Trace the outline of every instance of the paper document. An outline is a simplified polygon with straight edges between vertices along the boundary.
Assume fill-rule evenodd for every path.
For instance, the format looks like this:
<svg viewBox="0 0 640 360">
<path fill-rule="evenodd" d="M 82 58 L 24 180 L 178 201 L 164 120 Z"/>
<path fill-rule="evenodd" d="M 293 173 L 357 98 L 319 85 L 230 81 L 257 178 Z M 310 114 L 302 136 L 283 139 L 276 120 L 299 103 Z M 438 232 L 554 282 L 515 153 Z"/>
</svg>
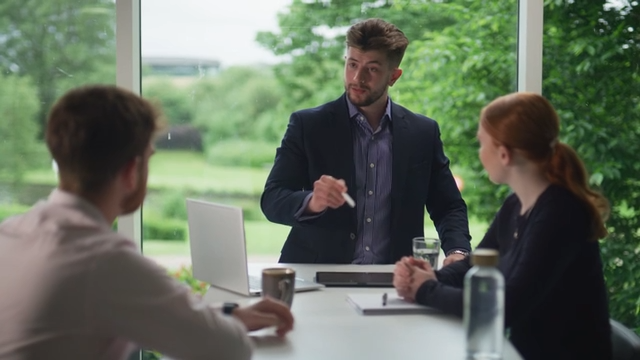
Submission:
<svg viewBox="0 0 640 360">
<path fill-rule="evenodd" d="M 347 294 L 347 301 L 360 313 L 364 315 L 404 314 L 425 314 L 439 312 L 435 309 L 403 300 L 405 299 L 399 297 L 394 293 L 387 293 L 385 304 L 383 304 L 383 293 L 369 293 Z"/>
</svg>

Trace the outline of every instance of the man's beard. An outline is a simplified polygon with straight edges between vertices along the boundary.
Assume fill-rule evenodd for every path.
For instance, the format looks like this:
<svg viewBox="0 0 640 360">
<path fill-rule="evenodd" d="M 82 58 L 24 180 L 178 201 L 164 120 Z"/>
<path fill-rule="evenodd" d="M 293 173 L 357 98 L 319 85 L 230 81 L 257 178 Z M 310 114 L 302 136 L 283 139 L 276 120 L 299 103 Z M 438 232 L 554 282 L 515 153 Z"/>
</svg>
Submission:
<svg viewBox="0 0 640 360">
<path fill-rule="evenodd" d="M 138 181 L 136 185 L 136 188 L 133 193 L 124 198 L 121 202 L 122 215 L 130 214 L 137 210 L 142 204 L 144 200 L 146 195 L 147 185 L 147 174 L 145 174 L 143 164 L 138 164 Z"/>
<path fill-rule="evenodd" d="M 354 99 L 349 91 L 350 85 L 345 85 L 345 90 L 350 101 L 354 105 L 360 107 L 366 107 L 373 104 L 381 98 L 384 94 L 386 87 L 383 88 L 376 91 L 369 88 L 359 88 L 369 92 L 362 95 L 367 95 L 361 100 Z"/>
</svg>

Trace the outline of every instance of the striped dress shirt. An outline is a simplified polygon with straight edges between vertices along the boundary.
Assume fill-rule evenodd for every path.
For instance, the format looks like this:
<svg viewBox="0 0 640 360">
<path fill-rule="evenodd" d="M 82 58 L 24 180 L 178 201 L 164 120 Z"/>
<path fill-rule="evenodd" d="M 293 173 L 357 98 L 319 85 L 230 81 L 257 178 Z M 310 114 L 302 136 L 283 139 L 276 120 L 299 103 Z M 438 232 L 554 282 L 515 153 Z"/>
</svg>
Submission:
<svg viewBox="0 0 640 360">
<path fill-rule="evenodd" d="M 357 232 L 355 253 L 352 264 L 372 264 L 387 263 L 389 256 L 391 217 L 392 146 L 391 117 L 391 99 L 387 99 L 386 109 L 377 129 L 372 129 L 365 116 L 346 97 L 352 126 L 356 187 Z"/>
</svg>

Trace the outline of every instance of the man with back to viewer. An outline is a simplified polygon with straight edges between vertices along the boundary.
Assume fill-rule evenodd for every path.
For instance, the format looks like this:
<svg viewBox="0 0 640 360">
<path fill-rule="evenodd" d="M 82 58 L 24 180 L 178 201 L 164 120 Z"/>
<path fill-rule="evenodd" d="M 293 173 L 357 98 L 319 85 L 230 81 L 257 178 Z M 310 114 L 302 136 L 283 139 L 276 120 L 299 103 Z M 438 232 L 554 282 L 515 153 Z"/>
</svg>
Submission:
<svg viewBox="0 0 640 360">
<path fill-rule="evenodd" d="M 46 132 L 47 145 L 59 168 L 59 184 L 46 201 L 40 202 L 25 214 L 8 219 L 0 225 L 0 336 L 0 360 L 58 359 L 125 359 L 136 345 L 156 350 L 177 359 L 250 359 L 252 350 L 247 331 L 276 325 L 279 336 L 293 329 L 293 316 L 283 303 L 267 299 L 242 309 L 233 304 L 225 304 L 223 311 L 213 308 L 191 294 L 189 289 L 168 276 L 165 270 L 139 254 L 134 243 L 110 228 L 117 216 L 130 213 L 139 208 L 146 194 L 149 159 L 153 153 L 152 138 L 158 127 L 158 114 L 149 102 L 128 91 L 111 86 L 90 86 L 69 91 L 54 105 L 49 115 Z"/>
<path fill-rule="evenodd" d="M 306 109 L 293 113 L 267 180 L 261 200 L 262 211 L 270 221 L 293 227 L 281 251 L 280 262 L 297 263 L 352 263 L 357 264 L 392 263 L 412 253 L 412 237 L 423 236 L 425 205 L 438 232 L 446 257 L 444 264 L 463 259 L 471 249 L 466 207 L 449 168 L 449 161 L 444 153 L 438 126 L 434 120 L 415 114 L 391 101 L 387 91 L 401 76 L 400 64 L 408 43 L 406 36 L 395 26 L 380 19 L 368 19 L 355 24 L 348 31 L 344 75 L 345 93 L 338 99 L 313 109 Z M 357 205 L 353 209 L 346 206 L 342 193 L 348 193 Z"/>
</svg>

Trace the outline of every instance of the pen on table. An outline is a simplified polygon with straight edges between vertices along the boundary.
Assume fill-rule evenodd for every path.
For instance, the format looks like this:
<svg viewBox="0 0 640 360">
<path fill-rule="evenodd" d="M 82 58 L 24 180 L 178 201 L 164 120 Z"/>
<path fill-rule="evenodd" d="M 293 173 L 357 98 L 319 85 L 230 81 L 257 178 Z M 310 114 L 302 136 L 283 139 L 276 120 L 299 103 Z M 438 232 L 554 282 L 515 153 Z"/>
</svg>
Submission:
<svg viewBox="0 0 640 360">
<path fill-rule="evenodd" d="M 352 208 L 356 207 L 355 206 L 355 201 L 350 197 L 348 193 L 344 192 L 342 195 L 348 205 Z"/>
<path fill-rule="evenodd" d="M 383 293 L 382 298 L 382 306 L 386 306 L 387 304 L 387 293 Z"/>
</svg>

